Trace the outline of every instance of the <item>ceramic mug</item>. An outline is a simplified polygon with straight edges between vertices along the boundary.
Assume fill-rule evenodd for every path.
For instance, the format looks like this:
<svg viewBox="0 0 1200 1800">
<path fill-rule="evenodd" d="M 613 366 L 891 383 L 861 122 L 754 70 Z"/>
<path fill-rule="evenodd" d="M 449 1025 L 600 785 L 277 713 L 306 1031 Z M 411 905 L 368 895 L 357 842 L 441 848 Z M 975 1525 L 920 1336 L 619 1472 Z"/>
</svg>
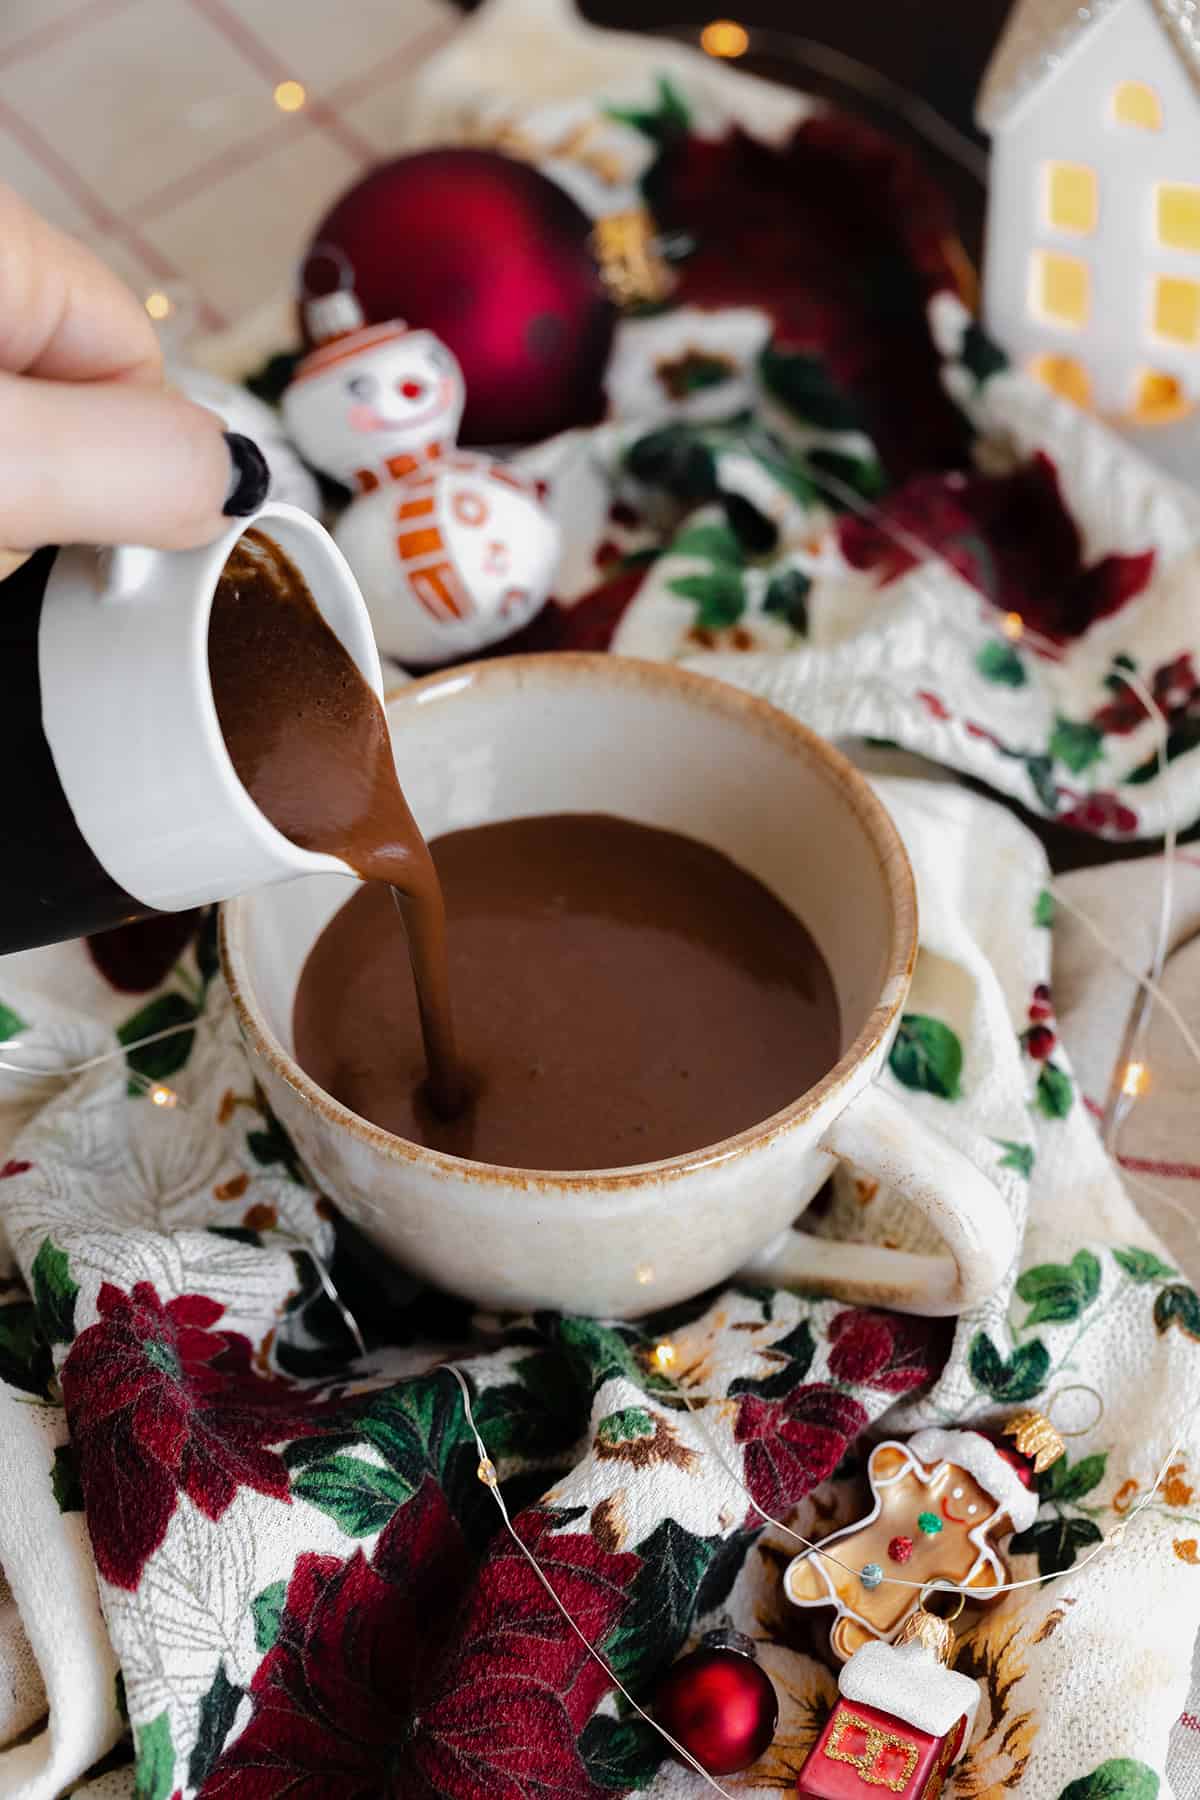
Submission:
<svg viewBox="0 0 1200 1800">
<path fill-rule="evenodd" d="M 862 776 L 826 742 L 764 701 L 678 667 L 605 655 L 565 654 L 506 658 L 426 677 L 389 697 L 388 714 L 401 782 L 427 836 L 521 816 L 592 810 L 683 833 L 713 846 L 763 882 L 808 925 L 830 968 L 840 1007 L 843 1053 L 828 1074 L 781 1112 L 725 1141 L 639 1168 L 564 1173 L 514 1170 L 457 1158 L 401 1139 L 359 1117 L 319 1088 L 293 1059 L 292 1010 L 300 971 L 314 940 L 349 893 L 346 881 L 321 877 L 247 895 L 222 908 L 222 960 L 254 1072 L 318 1181 L 369 1238 L 413 1273 L 491 1309 L 557 1308 L 601 1316 L 630 1316 L 682 1300 L 743 1270 L 755 1278 L 920 1313 L 953 1314 L 992 1293 L 1013 1259 L 1015 1228 L 995 1186 L 960 1152 L 878 1084 L 908 991 L 918 943 L 913 875 L 893 822 Z M 791 1227 L 839 1159 L 905 1195 L 938 1231 L 946 1253 L 935 1256 L 814 1238 Z"/>
<path fill-rule="evenodd" d="M 270 502 L 202 548 L 174 552 L 73 546 L 40 552 L 10 579 L 0 597 L 0 661 L 5 681 L 8 731 L 18 772 L 0 826 L 6 877 L 0 891 L 0 952 L 104 929 L 153 912 L 186 910 L 256 885 L 321 871 L 350 872 L 338 859 L 303 851 L 278 832 L 255 806 L 237 778 L 220 730 L 209 675 L 207 640 L 212 601 L 224 564 L 243 533 L 253 528 L 279 546 L 304 576 L 320 610 L 377 693 L 382 691 L 381 669 L 365 604 L 346 561 L 322 526 L 296 507 Z"/>
</svg>

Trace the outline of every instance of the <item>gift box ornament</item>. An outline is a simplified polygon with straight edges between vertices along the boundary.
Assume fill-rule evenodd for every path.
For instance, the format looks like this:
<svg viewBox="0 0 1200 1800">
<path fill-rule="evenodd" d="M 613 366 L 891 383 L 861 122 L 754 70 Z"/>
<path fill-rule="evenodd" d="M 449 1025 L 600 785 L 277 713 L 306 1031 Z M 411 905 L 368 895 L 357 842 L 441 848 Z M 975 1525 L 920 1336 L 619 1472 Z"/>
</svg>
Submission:
<svg viewBox="0 0 1200 1800">
<path fill-rule="evenodd" d="M 894 1646 L 873 1640 L 858 1649 L 839 1674 L 839 1697 L 798 1778 L 796 1793 L 803 1800 L 861 1800 L 884 1793 L 935 1800 L 971 1736 L 980 1697 L 978 1682 L 950 1668 L 954 1636 L 947 1621 L 921 1609 L 911 1615 Z"/>
<path fill-rule="evenodd" d="M 848 1659 L 872 1639 L 895 1640 L 918 1610 L 924 1583 L 952 1584 L 974 1599 L 986 1600 L 1007 1582 L 1008 1572 L 995 1541 L 1010 1531 L 1028 1529 L 1040 1507 L 1033 1477 L 1062 1454 L 1062 1440 L 1042 1414 L 1029 1413 L 1016 1416 L 1004 1428 L 1005 1443 L 977 1430 L 926 1428 L 904 1443 L 890 1439 L 873 1449 L 867 1466 L 873 1505 L 868 1517 L 836 1532 L 792 1561 L 784 1575 L 784 1592 L 795 1605 L 837 1607 L 830 1643 L 837 1657 Z"/>
</svg>

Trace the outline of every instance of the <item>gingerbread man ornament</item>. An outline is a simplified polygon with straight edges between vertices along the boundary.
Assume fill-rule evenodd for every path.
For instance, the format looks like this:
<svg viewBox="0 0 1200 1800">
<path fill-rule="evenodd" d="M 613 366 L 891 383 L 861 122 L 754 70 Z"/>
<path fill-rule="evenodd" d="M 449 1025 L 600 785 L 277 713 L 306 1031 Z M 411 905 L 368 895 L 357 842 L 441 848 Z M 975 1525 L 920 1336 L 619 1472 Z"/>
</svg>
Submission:
<svg viewBox="0 0 1200 1800">
<path fill-rule="evenodd" d="M 919 1606 L 922 1585 L 936 1581 L 952 1582 L 983 1601 L 1007 1581 L 1007 1569 L 994 1544 L 997 1537 L 1032 1525 L 1040 1505 L 1032 1477 L 1062 1454 L 1062 1442 L 1041 1415 L 1025 1414 L 1005 1427 L 1015 1440 L 1012 1448 L 975 1429 L 922 1429 L 906 1443 L 887 1441 L 873 1449 L 867 1466 L 873 1505 L 868 1517 L 824 1538 L 819 1551 L 806 1552 L 792 1561 L 784 1575 L 784 1593 L 796 1606 L 836 1606 L 830 1645 L 843 1661 L 871 1639 L 892 1642 Z"/>
<path fill-rule="evenodd" d="M 450 350 L 430 331 L 410 329 L 400 321 L 366 327 L 352 295 L 342 291 L 306 308 L 313 334 L 324 340 L 300 362 L 282 402 L 286 427 L 308 462 L 358 490 L 333 532 L 362 589 L 380 650 L 400 661 L 419 665 L 444 662 L 485 647 L 519 629 L 542 607 L 558 557 L 559 533 L 532 484 L 494 457 L 459 449 L 454 441 L 466 400 L 462 373 Z"/>
</svg>

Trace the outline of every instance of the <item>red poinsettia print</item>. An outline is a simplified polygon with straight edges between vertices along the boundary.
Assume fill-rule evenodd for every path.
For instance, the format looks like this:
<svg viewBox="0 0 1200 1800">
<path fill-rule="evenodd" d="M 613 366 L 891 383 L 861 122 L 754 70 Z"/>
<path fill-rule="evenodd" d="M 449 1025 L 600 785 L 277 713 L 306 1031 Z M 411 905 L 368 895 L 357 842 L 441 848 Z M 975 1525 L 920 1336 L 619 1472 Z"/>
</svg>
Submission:
<svg viewBox="0 0 1200 1800">
<path fill-rule="evenodd" d="M 1100 791 L 1071 797 L 1072 803 L 1057 814 L 1057 822 L 1080 830 L 1113 836 L 1125 836 L 1137 831 L 1139 823 L 1138 814 L 1113 792 Z"/>
<path fill-rule="evenodd" d="M 849 1309 L 836 1315 L 829 1324 L 829 1373 L 834 1380 L 868 1387 L 899 1395 L 926 1383 L 943 1358 L 949 1342 L 939 1346 L 938 1339 L 948 1335 L 938 1329 L 938 1323 L 867 1309 Z"/>
<path fill-rule="evenodd" d="M 219 1761 L 201 1790 L 202 1800 L 273 1800 L 282 1793 L 306 1800 L 596 1800 L 604 1794 L 586 1775 L 575 1740 L 609 1684 L 511 1539 L 503 1534 L 473 1584 L 469 1608 L 456 1614 L 470 1571 L 468 1554 L 439 1486 L 428 1476 L 419 1492 L 394 1515 L 369 1560 L 360 1550 L 344 1563 L 332 1556 L 301 1556 L 289 1584 L 279 1636 L 253 1678 L 251 1721 Z M 515 1524 L 563 1604 L 591 1643 L 602 1643 L 619 1620 L 641 1561 L 635 1554 L 606 1552 L 588 1533 L 555 1532 L 553 1515 L 539 1509 L 520 1515 Z"/>
<path fill-rule="evenodd" d="M 32 1168 L 32 1163 L 26 1160 L 10 1159 L 0 1169 L 0 1179 L 11 1178 L 26 1172 Z"/>
<path fill-rule="evenodd" d="M 1154 702 L 1165 716 L 1169 728 L 1188 718 L 1200 714 L 1200 680 L 1195 672 L 1192 652 L 1185 652 L 1155 670 L 1148 683 Z M 1128 735 L 1152 715 L 1135 688 L 1114 672 L 1107 682 L 1113 697 L 1092 715 L 1090 723 L 1106 735 Z"/>
<path fill-rule="evenodd" d="M 734 1439 L 743 1446 L 745 1484 L 757 1506 L 776 1517 L 833 1473 L 855 1435 L 867 1425 L 869 1414 L 858 1400 L 828 1385 L 812 1384 L 799 1387 L 783 1401 L 765 1400 L 751 1393 L 740 1396 Z M 761 1517 L 751 1509 L 746 1518 L 747 1527 L 761 1526 Z"/>
<path fill-rule="evenodd" d="M 429 1793 L 424 1783 L 410 1787 L 414 1704 L 420 1672 L 435 1660 L 472 1565 L 441 1487 L 428 1475 L 417 1493 L 393 1515 L 369 1559 L 360 1548 L 345 1561 L 332 1554 L 301 1554 L 291 1574 L 277 1638 L 255 1673 L 249 1692 L 253 1710 L 246 1728 L 220 1758 L 200 1790 L 204 1800 L 274 1800 L 282 1794 L 313 1800 L 369 1800 Z"/>
<path fill-rule="evenodd" d="M 1108 556 L 1085 566 L 1079 529 L 1064 504 L 1054 463 L 1041 451 L 1028 463 L 1006 476 L 960 473 L 918 476 L 883 500 L 876 518 L 844 517 L 839 524 L 840 549 L 852 568 L 875 571 L 882 585 L 896 579 L 921 562 L 920 546 L 946 560 L 996 607 L 1020 616 L 1028 632 L 1057 645 L 1079 637 L 1099 620 L 1113 615 L 1148 585 L 1154 566 L 1154 551 Z"/>
<path fill-rule="evenodd" d="M 62 1369 L 62 1388 L 71 1434 L 79 1462 L 90 1534 L 99 1570 L 114 1586 L 136 1588 L 148 1557 L 161 1544 L 181 1491 L 211 1519 L 219 1519 L 242 1485 L 288 1502 L 288 1474 L 280 1456 L 266 1447 L 317 1430 L 323 1406 L 281 1379 L 261 1376 L 251 1366 L 252 1344 L 241 1334 L 213 1330 L 225 1308 L 205 1295 L 189 1294 L 163 1304 L 150 1283 L 139 1282 L 129 1294 L 106 1282 L 99 1291 L 97 1321 L 79 1334 Z"/>
</svg>

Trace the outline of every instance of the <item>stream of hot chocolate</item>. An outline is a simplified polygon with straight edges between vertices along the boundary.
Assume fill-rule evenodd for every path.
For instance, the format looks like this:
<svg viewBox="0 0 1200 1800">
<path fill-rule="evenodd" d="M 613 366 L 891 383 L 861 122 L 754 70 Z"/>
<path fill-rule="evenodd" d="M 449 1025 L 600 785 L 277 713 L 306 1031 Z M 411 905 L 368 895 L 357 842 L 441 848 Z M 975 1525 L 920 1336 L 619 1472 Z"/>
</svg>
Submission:
<svg viewBox="0 0 1200 1800">
<path fill-rule="evenodd" d="M 419 1006 L 431 1102 L 438 1113 L 450 1117 L 463 1102 L 448 979 L 445 913 L 441 886 L 432 858 L 399 785 L 383 708 L 345 647 L 324 621 L 301 574 L 272 540 L 252 529 L 241 539 L 225 566 L 213 601 L 208 642 L 210 676 L 220 727 L 237 775 L 259 809 L 276 828 L 299 847 L 339 857 L 366 880 L 389 883 L 405 926 Z"/>
</svg>

